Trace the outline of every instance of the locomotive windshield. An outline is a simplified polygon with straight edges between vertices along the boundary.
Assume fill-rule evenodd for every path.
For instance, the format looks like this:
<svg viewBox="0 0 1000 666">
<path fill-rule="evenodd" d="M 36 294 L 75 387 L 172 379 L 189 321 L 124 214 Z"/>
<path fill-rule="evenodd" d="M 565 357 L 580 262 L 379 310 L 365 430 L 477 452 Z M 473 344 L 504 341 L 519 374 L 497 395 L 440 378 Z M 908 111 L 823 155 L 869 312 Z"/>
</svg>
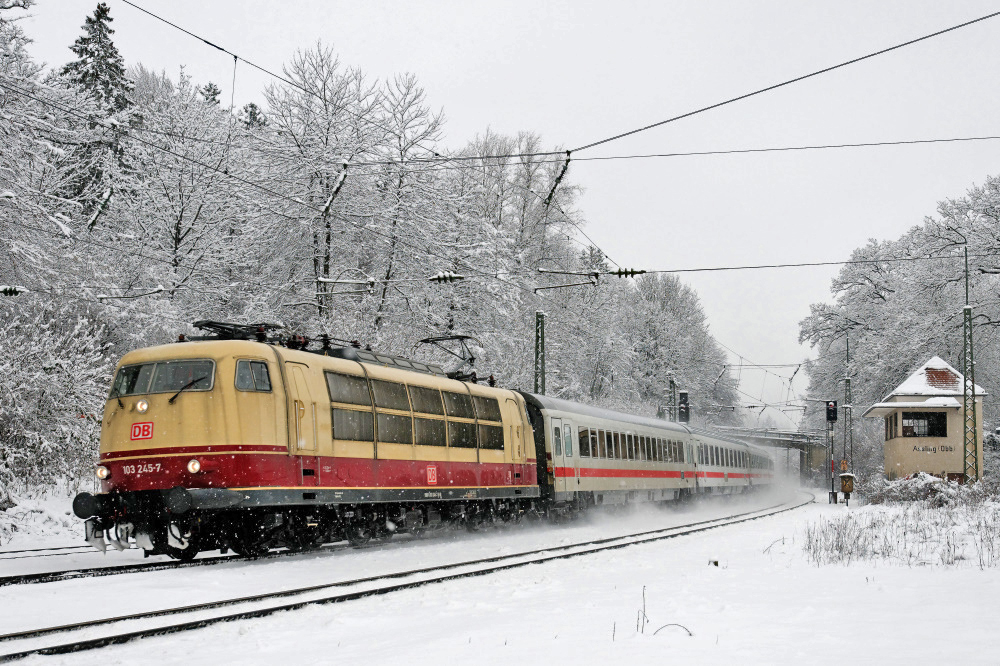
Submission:
<svg viewBox="0 0 1000 666">
<path fill-rule="evenodd" d="M 210 360 L 186 360 L 149 363 L 122 367 L 117 374 L 111 393 L 111 398 L 140 394 L 175 392 L 185 387 L 189 391 L 210 391 L 214 383 L 214 362 Z"/>
</svg>

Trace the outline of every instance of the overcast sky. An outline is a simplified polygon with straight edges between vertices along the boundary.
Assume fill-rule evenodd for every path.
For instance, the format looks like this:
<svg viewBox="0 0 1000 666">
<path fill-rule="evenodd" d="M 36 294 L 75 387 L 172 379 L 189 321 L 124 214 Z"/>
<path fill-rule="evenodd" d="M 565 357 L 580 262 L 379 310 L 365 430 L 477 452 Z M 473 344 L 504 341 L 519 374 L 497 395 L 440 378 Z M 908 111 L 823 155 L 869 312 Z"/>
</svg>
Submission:
<svg viewBox="0 0 1000 666">
<path fill-rule="evenodd" d="M 535 132 L 552 148 L 571 149 L 997 11 L 998 3 L 972 0 L 826 1 L 553 2 L 409 2 L 136 0 L 137 4 L 268 69 L 278 71 L 296 50 L 322 41 L 334 47 L 342 62 L 378 79 L 402 72 L 416 73 L 432 106 L 442 108 L 447 119 L 445 147 L 457 148 L 488 128 L 502 133 Z M 937 201 L 960 195 L 995 172 L 1000 140 L 962 143 L 737 155 L 573 162 L 569 177 L 586 190 L 579 203 L 591 238 L 616 262 L 629 268 L 665 269 L 842 260 L 869 238 L 894 238 L 934 213 Z M 576 158 L 622 155 L 999 135 L 1000 17 L 788 87 L 576 154 Z M 698 291 L 716 338 L 736 353 L 758 364 L 797 364 L 812 353 L 798 344 L 798 322 L 809 313 L 809 304 L 831 299 L 828 286 L 838 267 L 683 274 L 682 278 Z M 233 91 L 233 58 L 116 0 L 109 0 L 116 42 L 127 63 L 165 71 L 175 80 L 182 64 L 196 83 L 216 82 L 226 103 Z M 36 58 L 58 67 L 74 57 L 68 49 L 97 3 L 93 0 L 39 0 L 25 26 Z M 787 390 L 776 376 L 744 368 L 740 385 L 748 402 L 784 400 Z M 236 69 L 235 102 L 263 102 L 261 90 L 273 80 L 240 62 Z M 771 411 L 776 423 L 790 428 L 792 422 Z M 769 371 L 787 377 L 794 367 Z M 800 373 L 794 388 L 804 394 Z"/>
</svg>

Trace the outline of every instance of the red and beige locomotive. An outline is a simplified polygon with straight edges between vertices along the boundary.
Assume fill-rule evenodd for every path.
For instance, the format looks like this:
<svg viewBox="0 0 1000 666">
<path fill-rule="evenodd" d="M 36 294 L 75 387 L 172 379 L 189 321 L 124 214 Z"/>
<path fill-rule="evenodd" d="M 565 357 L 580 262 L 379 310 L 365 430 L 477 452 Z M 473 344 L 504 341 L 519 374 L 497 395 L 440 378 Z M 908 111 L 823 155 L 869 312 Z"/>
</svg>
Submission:
<svg viewBox="0 0 1000 666">
<path fill-rule="evenodd" d="M 305 350 L 303 342 L 282 345 L 268 339 L 265 327 L 196 322 L 217 335 L 133 351 L 120 360 L 102 418 L 98 494 L 81 493 L 74 501 L 74 513 L 85 520 L 87 540 L 97 548 L 138 546 L 148 553 L 187 559 L 204 550 L 227 549 L 253 556 L 274 547 L 305 548 L 344 538 L 356 543 L 401 532 L 418 532 L 458 521 L 473 529 L 487 521 L 515 520 L 527 513 L 568 512 L 590 505 L 672 500 L 705 493 L 736 493 L 771 482 L 773 464 L 763 449 L 668 422 L 609 411 L 572 402 L 451 379 L 437 366 L 349 347 Z"/>
</svg>

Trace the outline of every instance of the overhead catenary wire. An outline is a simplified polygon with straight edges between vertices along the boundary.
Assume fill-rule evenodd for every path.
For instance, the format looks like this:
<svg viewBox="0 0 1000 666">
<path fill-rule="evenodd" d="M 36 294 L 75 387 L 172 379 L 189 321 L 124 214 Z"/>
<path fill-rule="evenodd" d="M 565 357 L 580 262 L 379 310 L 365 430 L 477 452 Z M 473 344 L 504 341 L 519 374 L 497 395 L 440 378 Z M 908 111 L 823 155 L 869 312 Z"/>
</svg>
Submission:
<svg viewBox="0 0 1000 666">
<path fill-rule="evenodd" d="M 1000 12 L 994 12 L 975 19 L 928 34 L 833 65 L 768 86 L 663 120 L 592 142 L 571 150 L 575 153 L 599 146 L 686 118 L 715 109 L 815 77 L 928 40 L 999 16 Z"/>
</svg>

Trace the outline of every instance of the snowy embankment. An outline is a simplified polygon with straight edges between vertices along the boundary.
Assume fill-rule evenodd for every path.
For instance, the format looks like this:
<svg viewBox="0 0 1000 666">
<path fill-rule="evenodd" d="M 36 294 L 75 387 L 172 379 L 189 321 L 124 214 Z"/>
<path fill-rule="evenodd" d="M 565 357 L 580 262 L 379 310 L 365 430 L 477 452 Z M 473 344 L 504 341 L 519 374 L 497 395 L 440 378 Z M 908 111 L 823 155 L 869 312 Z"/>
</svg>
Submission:
<svg viewBox="0 0 1000 666">
<path fill-rule="evenodd" d="M 813 504 L 796 511 L 699 534 L 340 604 L 320 606 L 62 657 L 35 657 L 24 663 L 133 663 L 155 655 L 159 663 L 209 664 L 236 661 L 252 664 L 323 662 L 434 664 L 447 663 L 506 664 L 513 660 L 529 663 L 808 663 L 920 663 L 947 655 L 948 661 L 995 663 L 992 610 L 1000 596 L 1000 571 L 957 557 L 948 566 L 891 558 L 818 566 L 807 550 L 809 532 L 842 521 L 887 520 L 894 507 Z M 695 516 L 642 510 L 633 514 L 598 516 L 571 526 L 514 530 L 415 543 L 405 548 L 341 553 L 333 557 L 308 556 L 301 560 L 248 563 L 38 586 L 49 603 L 32 602 L 26 591 L 0 590 L 0 600 L 16 603 L 36 621 L 66 619 L 50 610 L 57 597 L 62 608 L 84 604 L 97 615 L 111 615 L 122 605 L 134 607 L 246 592 L 248 587 L 289 587 L 304 580 L 319 582 L 480 556 L 485 552 L 507 552 L 677 521 L 688 522 Z M 93 605 L 96 588 L 102 603 Z M 922 515 L 911 513 L 911 525 Z"/>
</svg>

